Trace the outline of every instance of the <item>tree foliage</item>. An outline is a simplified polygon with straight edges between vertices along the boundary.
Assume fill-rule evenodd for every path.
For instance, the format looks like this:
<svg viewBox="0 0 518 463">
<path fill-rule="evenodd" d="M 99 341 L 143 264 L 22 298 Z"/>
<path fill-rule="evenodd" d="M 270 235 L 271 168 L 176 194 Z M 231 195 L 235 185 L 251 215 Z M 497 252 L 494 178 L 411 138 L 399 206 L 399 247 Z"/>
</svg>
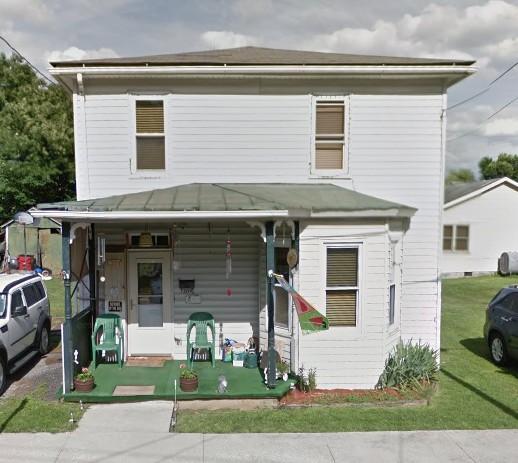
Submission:
<svg viewBox="0 0 518 463">
<path fill-rule="evenodd" d="M 518 155 L 516 155 L 505 153 L 499 153 L 497 160 L 487 156 L 481 159 L 479 163 L 480 174 L 482 179 L 489 179 L 498 178 L 506 176 L 514 180 L 518 181 Z"/>
<path fill-rule="evenodd" d="M 459 182 L 463 183 L 474 182 L 475 178 L 473 171 L 467 168 L 463 168 L 451 172 L 447 175 L 445 180 L 445 184 L 449 184 Z"/>
<path fill-rule="evenodd" d="M 9 57 L 0 53 L 0 220 L 3 222 L 11 218 L 15 212 L 27 209 L 39 203 L 71 199 L 75 193 L 74 168 L 73 114 L 71 99 L 59 85 L 46 83 L 36 75 L 32 68 L 18 56 L 14 54 Z"/>
</svg>

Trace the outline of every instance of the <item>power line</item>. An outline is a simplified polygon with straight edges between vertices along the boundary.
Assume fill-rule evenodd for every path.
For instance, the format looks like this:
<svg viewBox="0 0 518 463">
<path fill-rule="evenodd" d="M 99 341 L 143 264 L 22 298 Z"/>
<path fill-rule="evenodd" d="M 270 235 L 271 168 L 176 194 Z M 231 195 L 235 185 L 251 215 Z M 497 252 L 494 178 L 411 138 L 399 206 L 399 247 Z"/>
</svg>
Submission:
<svg viewBox="0 0 518 463">
<path fill-rule="evenodd" d="M 500 108 L 495 112 L 488 117 L 486 119 L 483 123 L 476 128 L 468 132 L 457 137 L 456 137 L 446 140 L 448 142 L 454 141 L 469 135 L 476 132 L 480 129 L 491 119 L 495 116 L 513 103 L 518 100 L 518 96 L 517 96 Z"/>
<path fill-rule="evenodd" d="M 491 86 L 504 76 L 514 68 L 518 65 L 518 61 L 514 63 L 514 64 L 501 74 L 489 84 L 487 88 L 480 92 L 456 104 L 445 109 L 450 110 L 459 106 L 476 98 L 489 90 L 490 90 Z"/>
<path fill-rule="evenodd" d="M 0 35 L 0 40 L 2 40 L 8 47 L 25 61 L 33 70 L 51 84 L 55 84 L 56 83 L 51 80 L 36 67 L 27 59 L 10 44 L 4 37 Z"/>
</svg>

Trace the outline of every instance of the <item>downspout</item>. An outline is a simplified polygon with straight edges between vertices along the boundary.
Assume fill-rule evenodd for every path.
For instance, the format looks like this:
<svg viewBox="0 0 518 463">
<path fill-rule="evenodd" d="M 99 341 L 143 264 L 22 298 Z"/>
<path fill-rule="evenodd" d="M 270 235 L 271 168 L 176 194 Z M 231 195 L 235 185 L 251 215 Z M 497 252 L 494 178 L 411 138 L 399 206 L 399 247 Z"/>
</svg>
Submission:
<svg viewBox="0 0 518 463">
<path fill-rule="evenodd" d="M 66 394 L 71 392 L 73 381 L 73 350 L 72 327 L 71 287 L 70 277 L 71 273 L 70 235 L 70 222 L 62 222 L 62 256 L 63 269 L 62 273 L 64 286 L 64 295 L 65 319 L 63 327 L 63 347 L 64 388 L 63 392 Z"/>
<path fill-rule="evenodd" d="M 268 367 L 267 382 L 268 388 L 276 388 L 276 358 L 275 341 L 274 318 L 274 278 L 271 272 L 273 272 L 275 268 L 275 254 L 274 229 L 274 221 L 269 221 L 265 223 L 266 235 L 266 268 L 268 273 L 267 284 L 267 305 L 268 327 Z"/>
</svg>

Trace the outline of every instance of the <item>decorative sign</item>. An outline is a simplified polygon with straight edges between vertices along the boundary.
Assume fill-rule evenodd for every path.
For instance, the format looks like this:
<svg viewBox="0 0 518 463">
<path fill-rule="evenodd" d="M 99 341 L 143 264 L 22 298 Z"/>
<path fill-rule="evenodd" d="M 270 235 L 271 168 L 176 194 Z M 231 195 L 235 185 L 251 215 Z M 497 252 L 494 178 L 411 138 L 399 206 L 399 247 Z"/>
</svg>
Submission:
<svg viewBox="0 0 518 463">
<path fill-rule="evenodd" d="M 111 312 L 121 312 L 122 310 L 122 301 L 108 301 L 108 310 Z"/>
<path fill-rule="evenodd" d="M 290 268 L 294 268 L 297 264 L 298 260 L 298 255 L 296 250 L 292 248 L 288 251 L 287 258 L 287 262 Z"/>
</svg>

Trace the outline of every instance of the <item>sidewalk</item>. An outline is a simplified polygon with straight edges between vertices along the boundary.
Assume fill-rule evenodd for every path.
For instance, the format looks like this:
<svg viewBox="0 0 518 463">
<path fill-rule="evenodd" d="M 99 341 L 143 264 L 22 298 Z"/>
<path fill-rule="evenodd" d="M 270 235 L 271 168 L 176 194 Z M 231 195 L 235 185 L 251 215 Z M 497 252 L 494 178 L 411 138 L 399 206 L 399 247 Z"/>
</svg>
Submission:
<svg viewBox="0 0 518 463">
<path fill-rule="evenodd" d="M 518 430 L 377 432 L 364 433 L 276 434 L 180 434 L 169 433 L 173 404 L 169 402 L 139 402 L 141 403 L 92 405 L 85 414 L 74 432 L 59 434 L 0 434 L 0 462 L 22 461 L 27 462 L 108 462 L 141 463 L 170 461 L 227 463 L 250 462 L 365 462 L 381 461 L 385 463 L 426 462 L 453 462 L 480 463 L 514 461 L 518 452 Z"/>
</svg>

